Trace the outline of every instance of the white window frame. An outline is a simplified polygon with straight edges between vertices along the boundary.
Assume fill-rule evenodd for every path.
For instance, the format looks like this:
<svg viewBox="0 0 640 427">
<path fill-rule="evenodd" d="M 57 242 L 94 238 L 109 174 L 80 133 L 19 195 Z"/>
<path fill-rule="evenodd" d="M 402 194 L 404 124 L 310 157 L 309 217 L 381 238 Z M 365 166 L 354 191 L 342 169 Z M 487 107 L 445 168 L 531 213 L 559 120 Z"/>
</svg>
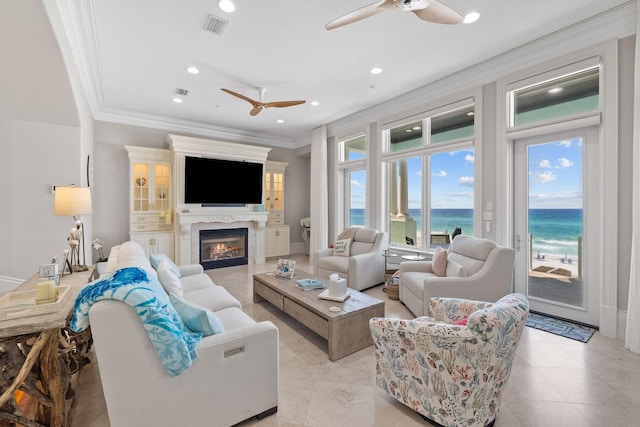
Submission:
<svg viewBox="0 0 640 427">
<path fill-rule="evenodd" d="M 601 199 L 599 204 L 602 208 L 602 255 L 600 259 L 600 332 L 607 337 L 616 338 L 618 329 L 617 290 L 618 222 L 617 218 L 618 196 L 618 51 L 617 39 L 607 42 L 533 66 L 499 79 L 496 86 L 496 99 L 503 101 L 498 103 L 496 161 L 496 230 L 498 242 L 512 247 L 513 241 L 513 185 L 511 181 L 513 164 L 513 140 L 520 138 L 591 125 L 599 123 L 600 161 L 599 169 L 608 173 L 603 176 L 601 182 Z M 542 77 L 547 78 L 554 72 L 559 76 L 569 67 L 595 60 L 601 65 L 600 74 L 600 108 L 597 113 L 563 118 L 562 120 L 545 123 L 537 123 L 532 127 L 528 125 L 522 128 L 509 128 L 509 91 L 519 82 Z"/>
<path fill-rule="evenodd" d="M 423 193 L 429 197 L 422 197 L 421 206 L 422 213 L 420 226 L 424 236 L 429 236 L 431 223 L 430 218 L 430 192 L 431 179 L 429 170 L 430 166 L 428 159 L 430 155 L 472 148 L 474 152 L 474 234 L 479 236 L 481 221 L 482 191 L 481 178 L 482 174 L 481 149 L 482 120 L 481 105 L 481 88 L 477 88 L 470 96 L 461 97 L 454 100 L 443 101 L 437 105 L 420 113 L 404 117 L 386 121 L 380 126 L 381 143 L 380 167 L 384 172 L 386 179 L 381 181 L 383 194 L 381 198 L 381 209 L 384 214 L 384 227 L 388 231 L 389 222 L 388 218 L 389 196 L 388 179 L 389 173 L 388 168 L 389 162 L 416 157 L 422 157 L 423 171 Z M 435 144 L 430 144 L 430 117 L 464 108 L 474 105 L 474 133 L 472 137 L 443 142 Z M 399 152 L 391 152 L 389 132 L 392 128 L 404 125 L 414 121 L 422 121 L 422 142 L 420 147 Z M 433 252 L 423 236 L 422 246 L 417 249 L 421 252 Z M 390 246 L 404 250 L 412 247 L 390 243 Z"/>
</svg>

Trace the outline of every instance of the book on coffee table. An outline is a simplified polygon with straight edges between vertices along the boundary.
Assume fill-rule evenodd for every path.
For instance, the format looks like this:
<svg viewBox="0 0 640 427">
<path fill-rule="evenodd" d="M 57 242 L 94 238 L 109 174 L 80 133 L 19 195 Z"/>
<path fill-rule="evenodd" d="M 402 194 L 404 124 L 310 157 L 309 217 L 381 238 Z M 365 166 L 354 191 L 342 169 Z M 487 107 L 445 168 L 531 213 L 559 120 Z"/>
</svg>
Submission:
<svg viewBox="0 0 640 427">
<path fill-rule="evenodd" d="M 317 279 L 301 279 L 296 281 L 298 287 L 304 290 L 323 289 L 325 288 L 325 284 L 319 280 Z"/>
</svg>

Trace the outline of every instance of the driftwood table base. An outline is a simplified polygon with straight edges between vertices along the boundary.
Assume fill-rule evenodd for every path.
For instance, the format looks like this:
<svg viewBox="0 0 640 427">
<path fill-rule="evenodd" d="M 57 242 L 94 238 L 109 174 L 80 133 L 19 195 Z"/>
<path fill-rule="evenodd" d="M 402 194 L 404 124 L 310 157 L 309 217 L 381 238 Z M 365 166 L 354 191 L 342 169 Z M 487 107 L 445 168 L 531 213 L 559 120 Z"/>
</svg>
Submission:
<svg viewBox="0 0 640 427">
<path fill-rule="evenodd" d="M 67 409 L 69 402 L 75 395 L 71 381 L 72 376 L 89 362 L 88 355 L 92 342 L 90 328 L 79 334 L 67 329 L 71 309 L 77 293 L 93 276 L 93 270 L 83 273 L 74 273 L 66 282 L 76 288 L 73 297 L 61 312 L 0 322 L 0 427 L 11 426 L 18 424 L 27 427 L 67 427 Z M 16 400 L 17 391 L 31 398 L 33 409 L 25 413 Z M 37 277 L 31 278 L 20 287 L 36 285 Z"/>
</svg>

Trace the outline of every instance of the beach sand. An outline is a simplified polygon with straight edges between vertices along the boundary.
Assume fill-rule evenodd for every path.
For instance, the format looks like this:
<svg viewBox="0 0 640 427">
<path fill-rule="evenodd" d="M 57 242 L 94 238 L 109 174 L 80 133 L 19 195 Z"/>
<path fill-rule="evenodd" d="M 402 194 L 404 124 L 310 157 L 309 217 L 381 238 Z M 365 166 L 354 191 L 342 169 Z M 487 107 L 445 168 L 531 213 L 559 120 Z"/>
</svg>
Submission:
<svg viewBox="0 0 640 427">
<path fill-rule="evenodd" d="M 574 278 L 578 276 L 578 271 L 579 265 L 577 258 L 568 257 L 571 262 L 563 261 L 564 257 L 561 256 L 545 255 L 544 259 L 538 259 L 534 256 L 530 261 L 532 271 L 550 274 L 556 273 L 563 276 L 568 276 Z"/>
</svg>

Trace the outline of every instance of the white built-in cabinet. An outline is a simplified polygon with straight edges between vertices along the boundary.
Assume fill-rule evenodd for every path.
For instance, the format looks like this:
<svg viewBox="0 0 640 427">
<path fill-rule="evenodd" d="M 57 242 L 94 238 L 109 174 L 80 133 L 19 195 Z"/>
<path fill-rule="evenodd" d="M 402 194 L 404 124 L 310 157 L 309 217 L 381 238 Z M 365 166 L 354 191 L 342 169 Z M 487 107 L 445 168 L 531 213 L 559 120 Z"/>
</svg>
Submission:
<svg viewBox="0 0 640 427">
<path fill-rule="evenodd" d="M 130 166 L 129 180 L 130 204 L 130 239 L 141 244 L 147 256 L 162 252 L 174 260 L 174 239 L 172 193 L 172 168 L 173 154 L 170 150 L 131 146 L 124 146 L 128 153 Z"/>
<path fill-rule="evenodd" d="M 265 231 L 265 257 L 289 256 L 290 252 L 290 231 L 289 226 L 284 224 L 284 181 L 286 168 L 289 163 L 272 161 L 266 161 L 265 166 L 265 204 L 268 215 Z"/>
</svg>

